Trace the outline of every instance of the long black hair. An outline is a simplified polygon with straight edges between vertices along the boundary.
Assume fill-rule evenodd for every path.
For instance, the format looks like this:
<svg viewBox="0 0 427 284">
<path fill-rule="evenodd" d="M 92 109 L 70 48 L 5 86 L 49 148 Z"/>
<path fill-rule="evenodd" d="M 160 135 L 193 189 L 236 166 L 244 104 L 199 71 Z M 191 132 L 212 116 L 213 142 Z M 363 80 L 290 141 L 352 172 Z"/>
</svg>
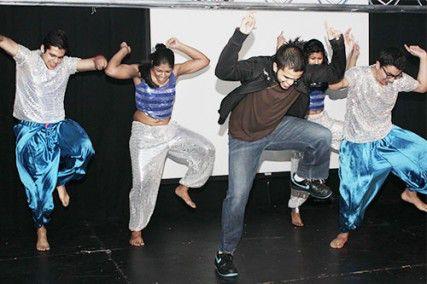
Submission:
<svg viewBox="0 0 427 284">
<path fill-rule="evenodd" d="M 305 43 L 303 49 L 304 55 L 306 62 L 307 65 L 310 54 L 318 52 L 321 52 L 323 55 L 323 59 L 322 64 L 327 64 L 327 58 L 325 49 L 323 43 L 316 39 L 311 39 Z"/>
<path fill-rule="evenodd" d="M 154 66 L 158 66 L 162 64 L 168 64 L 172 69 L 174 66 L 174 55 L 173 51 L 165 46 L 164 44 L 158 43 L 155 47 L 155 51 L 149 55 L 149 61 L 142 62 L 139 66 L 139 70 L 142 78 L 152 89 L 158 87 L 151 79 L 150 71 Z"/>
</svg>

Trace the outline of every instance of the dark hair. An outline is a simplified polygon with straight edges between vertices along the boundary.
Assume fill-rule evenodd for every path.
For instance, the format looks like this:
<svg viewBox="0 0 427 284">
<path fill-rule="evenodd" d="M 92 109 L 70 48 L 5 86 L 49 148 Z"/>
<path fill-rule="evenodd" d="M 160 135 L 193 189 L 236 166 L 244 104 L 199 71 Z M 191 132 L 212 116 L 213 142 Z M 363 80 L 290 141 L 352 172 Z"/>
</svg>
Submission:
<svg viewBox="0 0 427 284">
<path fill-rule="evenodd" d="M 277 51 L 274 57 L 274 61 L 279 69 L 281 69 L 285 67 L 291 69 L 295 71 L 303 71 L 305 67 L 305 63 L 304 54 L 302 49 L 304 42 L 299 40 L 297 37 L 294 41 L 290 40 L 281 46 Z"/>
<path fill-rule="evenodd" d="M 174 66 L 174 55 L 173 51 L 165 46 L 164 44 L 159 43 L 155 45 L 155 50 L 154 52 L 150 54 L 150 59 L 152 63 L 152 67 L 161 65 L 162 64 L 168 64 L 172 69 Z"/>
<path fill-rule="evenodd" d="M 402 49 L 401 49 L 394 47 L 389 47 L 384 49 L 380 52 L 380 55 L 378 61 L 381 66 L 385 66 L 390 65 L 395 67 L 400 70 L 404 70 L 406 66 L 406 57 Z"/>
<path fill-rule="evenodd" d="M 323 43 L 316 39 L 311 39 L 304 44 L 303 49 L 304 55 L 306 62 L 306 64 L 308 64 L 308 60 L 310 55 L 313 53 L 321 52 L 323 55 L 323 60 L 322 64 L 327 64 L 326 52 L 324 47 Z"/>
<path fill-rule="evenodd" d="M 140 64 L 139 69 L 142 78 L 151 88 L 158 87 L 151 79 L 150 70 L 152 68 L 155 66 L 158 66 L 162 64 L 168 64 L 172 69 L 174 66 L 174 55 L 173 51 L 165 46 L 164 44 L 158 43 L 155 47 L 155 51 L 149 55 L 149 62 L 144 62 Z"/>
<path fill-rule="evenodd" d="M 45 49 L 46 50 L 53 46 L 59 48 L 59 49 L 63 49 L 67 52 L 69 49 L 68 40 L 65 31 L 61 30 L 62 29 L 58 29 L 56 30 L 50 31 L 45 37 L 43 40 L 43 44 Z"/>
</svg>

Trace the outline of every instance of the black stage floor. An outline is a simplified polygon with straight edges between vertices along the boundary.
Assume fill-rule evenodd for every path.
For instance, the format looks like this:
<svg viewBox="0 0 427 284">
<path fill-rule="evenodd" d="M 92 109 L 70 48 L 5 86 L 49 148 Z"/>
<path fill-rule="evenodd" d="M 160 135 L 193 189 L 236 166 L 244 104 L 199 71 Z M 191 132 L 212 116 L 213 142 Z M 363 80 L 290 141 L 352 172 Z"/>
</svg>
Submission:
<svg viewBox="0 0 427 284">
<path fill-rule="evenodd" d="M 381 193 L 367 211 L 363 226 L 352 235 L 346 247 L 340 250 L 329 249 L 329 242 L 337 234 L 338 203 L 337 199 L 327 202 L 309 201 L 301 208 L 306 227 L 296 228 L 290 224 L 289 209 L 285 206 L 289 190 L 286 175 L 256 179 L 247 211 L 244 236 L 235 255 L 235 261 L 240 273 L 236 283 L 426 283 L 426 215 L 400 200 L 401 184 L 392 179 L 385 184 Z M 221 203 L 226 189 L 226 181 L 209 181 L 202 191 L 192 194 L 199 207 L 195 210 L 188 209 L 173 194 L 174 184 L 163 185 L 159 194 L 158 205 L 145 234 L 146 247 L 132 249 L 128 244 L 127 218 L 120 216 L 112 220 L 102 222 L 70 216 L 65 209 L 58 208 L 48 229 L 51 252 L 37 253 L 34 248 L 35 236 L 27 215 L 19 225 L 9 224 L 1 228 L 0 259 L 0 283 L 7 283 L 99 283 L 224 283 L 215 274 L 213 263 L 219 236 Z M 336 171 L 332 171 L 329 184 L 337 186 Z"/>
</svg>

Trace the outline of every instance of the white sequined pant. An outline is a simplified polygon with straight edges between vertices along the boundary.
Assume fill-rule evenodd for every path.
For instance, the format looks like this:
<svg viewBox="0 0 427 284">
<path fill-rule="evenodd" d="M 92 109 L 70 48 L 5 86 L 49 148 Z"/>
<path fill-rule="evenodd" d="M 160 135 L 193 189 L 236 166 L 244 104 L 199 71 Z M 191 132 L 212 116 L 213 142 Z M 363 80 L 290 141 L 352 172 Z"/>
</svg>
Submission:
<svg viewBox="0 0 427 284">
<path fill-rule="evenodd" d="M 180 180 L 180 184 L 189 187 L 195 188 L 203 186 L 212 173 L 215 156 L 215 152 L 213 144 L 202 136 L 184 128 L 175 123 L 170 123 L 166 125 L 156 126 L 151 126 L 138 122 L 134 121 L 132 125 L 132 131 L 129 143 L 132 164 L 133 184 L 129 195 L 130 203 L 130 214 L 129 229 L 133 231 L 139 231 L 146 227 L 154 210 L 166 158 L 170 158 L 175 162 L 186 165 L 188 169 L 184 177 Z"/>
<path fill-rule="evenodd" d="M 307 120 L 317 123 L 329 129 L 332 133 L 332 137 L 331 148 L 335 151 L 339 151 L 340 144 L 343 138 L 343 122 L 339 120 L 334 119 L 329 116 L 325 110 L 318 114 L 312 114 L 307 116 Z M 309 196 L 307 192 L 291 191 L 290 200 L 289 198 L 288 206 L 291 208 L 297 208 L 305 202 Z M 301 158 L 301 153 L 295 152 L 291 160 L 291 175 L 297 171 L 299 159 Z"/>
</svg>

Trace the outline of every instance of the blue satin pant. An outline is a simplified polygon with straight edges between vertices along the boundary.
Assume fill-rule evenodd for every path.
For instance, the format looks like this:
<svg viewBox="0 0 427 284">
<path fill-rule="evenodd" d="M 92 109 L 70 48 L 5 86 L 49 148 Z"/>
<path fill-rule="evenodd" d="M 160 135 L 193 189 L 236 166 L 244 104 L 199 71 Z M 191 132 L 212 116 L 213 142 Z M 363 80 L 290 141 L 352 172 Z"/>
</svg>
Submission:
<svg viewBox="0 0 427 284">
<path fill-rule="evenodd" d="M 85 170 L 89 160 L 94 154 L 94 150 L 88 136 L 82 127 L 71 119 L 65 120 L 51 124 L 44 124 L 26 121 L 21 121 L 13 127 L 17 139 L 16 144 L 16 162 L 18 171 L 21 181 L 24 185 L 29 206 L 32 211 L 34 220 L 36 227 L 41 227 L 49 222 L 49 215 L 53 210 L 54 206 L 52 193 L 58 185 L 64 185 L 72 180 L 81 178 L 85 174 Z"/>
<path fill-rule="evenodd" d="M 339 171 L 340 181 L 340 232 L 347 232 L 356 229 L 361 223 L 366 209 L 377 193 L 388 175 L 391 172 L 403 180 L 409 189 L 423 194 L 427 194 L 427 141 L 419 136 L 407 130 L 394 126 L 389 134 L 383 139 L 368 143 L 354 143 L 344 140 L 341 145 L 340 152 L 340 167 Z"/>
</svg>

